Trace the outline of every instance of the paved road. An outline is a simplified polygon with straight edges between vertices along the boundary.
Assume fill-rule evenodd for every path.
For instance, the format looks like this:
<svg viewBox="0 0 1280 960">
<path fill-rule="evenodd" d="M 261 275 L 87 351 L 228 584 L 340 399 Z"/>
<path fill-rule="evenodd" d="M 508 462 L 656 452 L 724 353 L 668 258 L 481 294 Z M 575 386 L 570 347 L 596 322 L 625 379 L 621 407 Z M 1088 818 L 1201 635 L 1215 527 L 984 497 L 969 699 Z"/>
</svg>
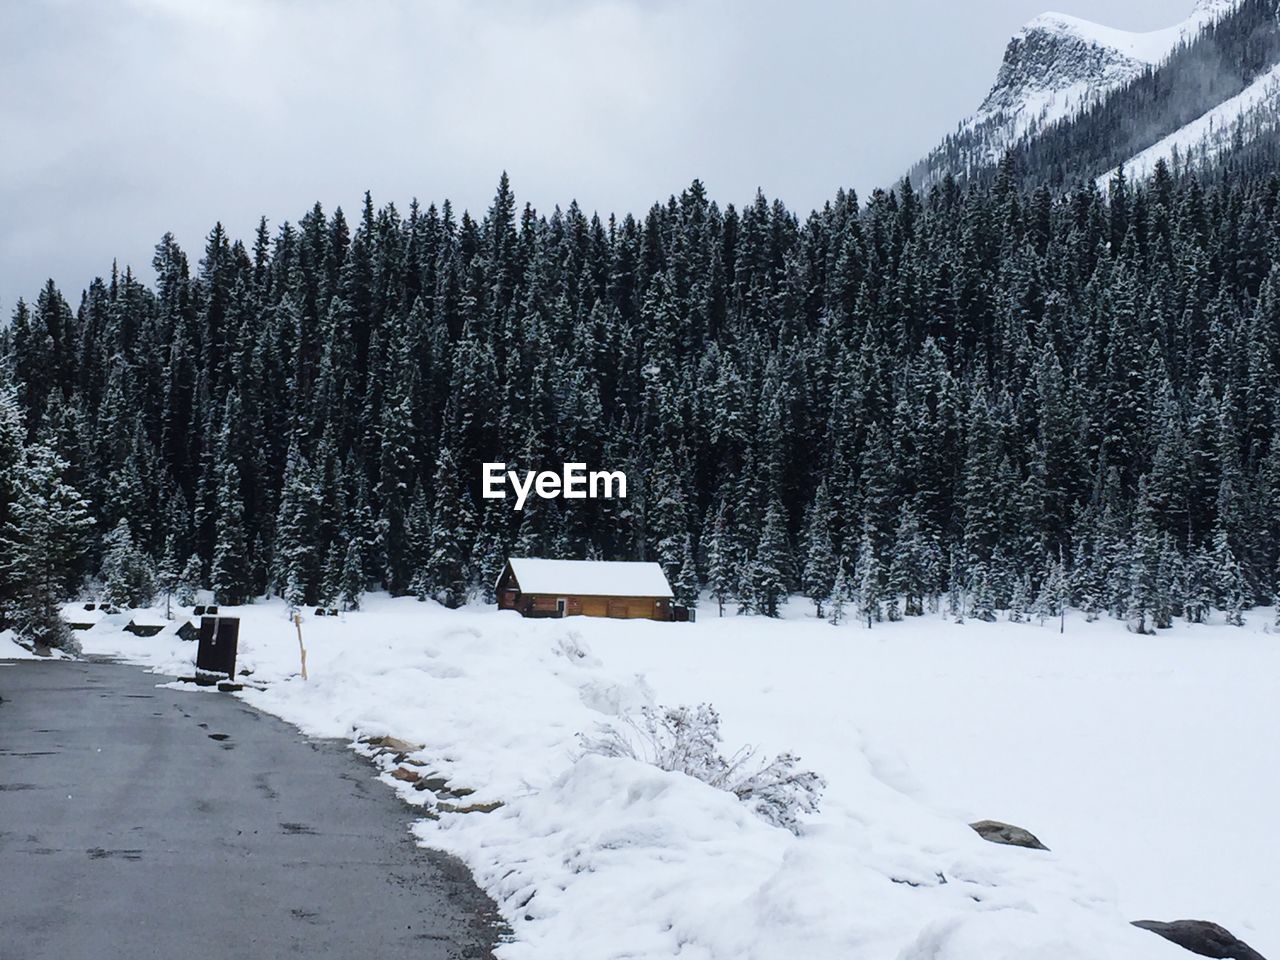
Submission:
<svg viewBox="0 0 1280 960">
<path fill-rule="evenodd" d="M 154 958 L 273 958 L 297 955 L 328 960 L 373 960 L 487 957 L 495 934 L 489 922 L 492 907 L 459 863 L 416 846 L 407 832 L 412 813 L 374 777 L 372 768 L 338 742 L 309 740 L 283 722 L 259 713 L 229 695 L 155 688 L 164 679 L 118 664 L 21 661 L 0 666 L 0 953 L 2 960 L 102 960 Z"/>
</svg>

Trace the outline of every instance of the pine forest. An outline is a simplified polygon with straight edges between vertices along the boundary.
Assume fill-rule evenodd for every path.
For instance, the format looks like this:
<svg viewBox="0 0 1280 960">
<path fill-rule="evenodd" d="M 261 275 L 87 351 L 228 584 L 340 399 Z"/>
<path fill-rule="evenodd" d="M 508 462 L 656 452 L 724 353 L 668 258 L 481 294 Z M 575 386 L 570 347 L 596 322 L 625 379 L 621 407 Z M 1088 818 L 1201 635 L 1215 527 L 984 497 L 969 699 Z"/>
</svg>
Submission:
<svg viewBox="0 0 1280 960">
<path fill-rule="evenodd" d="M 378 206 L 367 194 L 356 217 L 316 208 L 242 241 L 215 225 L 196 257 L 166 235 L 155 248 L 153 284 L 116 267 L 74 296 L 50 283 L 17 305 L 0 337 L 0 605 L 12 624 L 50 631 L 53 604 L 84 594 L 127 605 L 208 588 L 229 605 L 278 594 L 292 604 L 356 607 L 369 589 L 457 604 L 488 598 L 505 556 L 659 560 L 683 603 L 701 602 L 702 617 L 735 610 L 769 616 L 802 601 L 818 616 L 892 620 L 937 609 L 954 618 L 1053 617 L 1066 605 L 1149 632 L 1218 609 L 1236 624 L 1280 588 L 1280 182 L 1272 173 L 1157 171 L 1149 183 L 1082 184 L 1063 192 L 1021 186 L 1010 159 L 989 182 L 877 191 L 864 200 L 845 190 L 805 218 L 760 194 L 744 207 L 716 204 L 699 181 L 640 215 L 599 218 L 574 205 L 544 213 L 519 204 L 504 174 L 482 219 L 438 205 Z M 482 462 L 539 470 L 572 461 L 627 472 L 627 499 L 511 502 L 479 497 Z"/>
</svg>

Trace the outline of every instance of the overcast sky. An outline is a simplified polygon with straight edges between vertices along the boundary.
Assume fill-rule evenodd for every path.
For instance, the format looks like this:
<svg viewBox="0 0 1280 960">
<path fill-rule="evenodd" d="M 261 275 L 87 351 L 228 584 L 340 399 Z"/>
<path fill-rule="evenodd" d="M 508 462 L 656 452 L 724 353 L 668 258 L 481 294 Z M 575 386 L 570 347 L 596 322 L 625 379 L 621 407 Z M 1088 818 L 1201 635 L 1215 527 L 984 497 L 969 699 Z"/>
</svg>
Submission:
<svg viewBox="0 0 1280 960">
<path fill-rule="evenodd" d="M 804 213 L 844 186 L 866 189 L 888 184 L 978 105 L 993 79 L 1008 38 L 1049 0 L 865 0 L 844 3 L 771 0 L 468 0 L 257 0 L 53 0 L 40 4 L 0 2 L 0 307 L 6 316 L 19 295 L 31 297 L 51 275 L 74 303 L 90 278 L 107 273 L 113 256 L 149 278 L 153 245 L 169 229 L 197 261 L 205 232 L 219 219 L 237 236 L 248 237 L 260 214 L 275 224 L 295 219 L 315 201 L 355 212 L 365 189 L 404 208 L 412 197 L 483 211 L 504 168 L 520 198 L 545 211 L 576 198 L 588 211 L 641 211 L 700 177 L 719 203 L 749 201 L 757 186 Z M 1192 0 L 1052 0 L 1062 11 L 1128 29 L 1162 28 L 1187 16 Z"/>
</svg>

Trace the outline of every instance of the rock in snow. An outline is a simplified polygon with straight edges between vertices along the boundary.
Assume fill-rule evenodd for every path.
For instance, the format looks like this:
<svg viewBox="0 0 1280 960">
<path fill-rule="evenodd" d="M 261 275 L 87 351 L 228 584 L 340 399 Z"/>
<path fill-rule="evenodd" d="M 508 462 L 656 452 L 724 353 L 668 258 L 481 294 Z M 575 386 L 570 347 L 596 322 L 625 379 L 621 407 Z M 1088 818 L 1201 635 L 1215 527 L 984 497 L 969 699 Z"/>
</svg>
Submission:
<svg viewBox="0 0 1280 960">
<path fill-rule="evenodd" d="M 1049 850 L 1036 836 L 1023 828 L 993 820 L 982 820 L 969 824 L 982 838 L 994 843 L 1010 845 L 1039 850 Z"/>
<path fill-rule="evenodd" d="M 1133 922 L 1134 926 L 1151 931 L 1196 954 L 1221 960 L 1266 960 L 1260 954 L 1220 925 L 1208 921 L 1196 920 L 1181 920 L 1169 922 L 1142 920 Z"/>
<path fill-rule="evenodd" d="M 375 748 L 379 748 L 396 754 L 407 754 L 416 752 L 422 749 L 422 745 L 413 743 L 403 739 L 388 735 L 364 738 L 362 741 Z"/>
</svg>

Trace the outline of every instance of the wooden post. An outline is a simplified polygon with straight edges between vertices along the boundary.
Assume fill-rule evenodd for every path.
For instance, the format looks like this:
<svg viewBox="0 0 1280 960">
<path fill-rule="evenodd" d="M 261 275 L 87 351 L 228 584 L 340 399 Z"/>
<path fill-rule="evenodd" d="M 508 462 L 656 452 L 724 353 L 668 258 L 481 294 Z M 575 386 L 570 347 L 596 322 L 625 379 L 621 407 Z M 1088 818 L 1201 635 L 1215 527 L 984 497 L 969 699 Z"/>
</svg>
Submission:
<svg viewBox="0 0 1280 960">
<path fill-rule="evenodd" d="M 304 681 L 307 680 L 307 668 L 306 664 L 307 656 L 306 650 L 303 642 L 301 626 L 302 620 L 300 612 L 295 611 L 293 618 L 297 633 L 300 652 L 301 668 L 301 676 Z"/>
</svg>

